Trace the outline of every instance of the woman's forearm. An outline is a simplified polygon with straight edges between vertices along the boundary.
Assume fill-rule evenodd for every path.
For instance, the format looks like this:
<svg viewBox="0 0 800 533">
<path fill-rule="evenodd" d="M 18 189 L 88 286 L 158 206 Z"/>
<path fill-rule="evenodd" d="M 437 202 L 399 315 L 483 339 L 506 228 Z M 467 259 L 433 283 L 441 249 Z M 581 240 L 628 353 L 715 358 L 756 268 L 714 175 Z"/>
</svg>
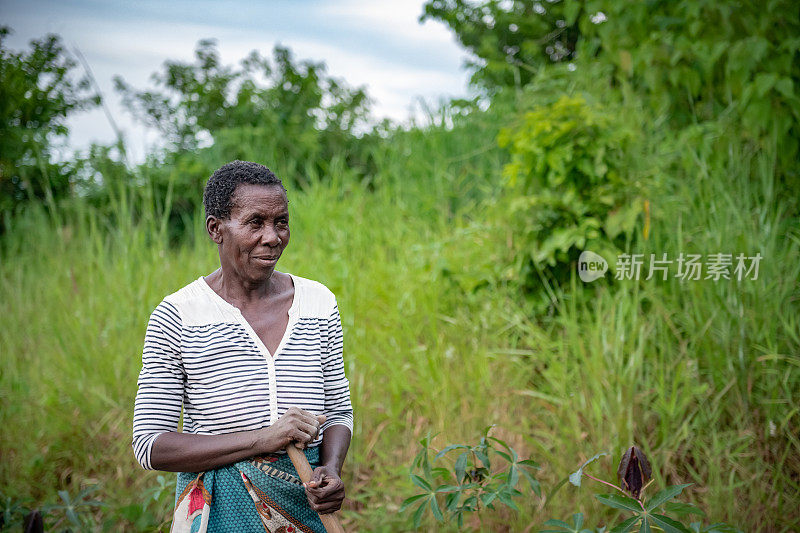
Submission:
<svg viewBox="0 0 800 533">
<path fill-rule="evenodd" d="M 259 430 L 253 430 L 220 435 L 200 435 L 185 433 L 169 432 L 159 435 L 153 443 L 150 461 L 152 469 L 175 472 L 198 472 L 210 470 L 248 458 L 263 452 L 260 445 Z"/>
<path fill-rule="evenodd" d="M 351 439 L 351 434 L 350 430 L 347 426 L 336 424 L 325 429 L 321 446 L 320 462 L 324 466 L 332 466 L 340 476 Z"/>
<path fill-rule="evenodd" d="M 325 416 L 312 414 L 296 407 L 291 407 L 273 425 L 262 429 L 217 435 L 201 435 L 173 432 L 161 433 L 153 443 L 150 455 L 150 464 L 153 469 L 177 472 L 199 472 L 213 469 L 264 453 L 271 453 L 285 449 L 289 443 L 296 442 L 306 445 L 317 436 L 320 426 L 325 420 Z"/>
</svg>

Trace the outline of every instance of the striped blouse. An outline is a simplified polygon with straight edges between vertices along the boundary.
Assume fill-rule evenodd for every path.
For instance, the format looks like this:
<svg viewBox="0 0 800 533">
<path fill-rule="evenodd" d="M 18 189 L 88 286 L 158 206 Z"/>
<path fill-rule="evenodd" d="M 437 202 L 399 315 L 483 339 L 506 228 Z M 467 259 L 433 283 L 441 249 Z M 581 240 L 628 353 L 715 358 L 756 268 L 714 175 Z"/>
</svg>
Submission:
<svg viewBox="0 0 800 533">
<path fill-rule="evenodd" d="M 146 332 L 134 411 L 132 447 L 137 460 L 144 469 L 152 469 L 150 459 L 153 443 L 161 433 L 177 431 L 183 406 L 183 431 L 196 434 L 219 434 L 264 428 L 272 424 L 293 405 L 327 417 L 319 436 L 310 445 L 319 446 L 325 429 L 335 424 L 347 426 L 352 432 L 353 416 L 347 379 L 343 367 L 343 336 L 336 296 L 321 283 L 290 274 L 296 288 L 286 331 L 273 357 L 239 310 L 217 294 L 202 277 L 163 299 L 150 316 Z"/>
</svg>

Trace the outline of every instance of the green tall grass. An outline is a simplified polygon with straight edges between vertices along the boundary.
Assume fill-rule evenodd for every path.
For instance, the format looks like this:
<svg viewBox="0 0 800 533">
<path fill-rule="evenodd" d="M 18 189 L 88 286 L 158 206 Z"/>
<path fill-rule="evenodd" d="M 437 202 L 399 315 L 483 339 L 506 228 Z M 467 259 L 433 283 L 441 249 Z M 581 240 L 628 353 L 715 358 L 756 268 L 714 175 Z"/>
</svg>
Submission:
<svg viewBox="0 0 800 533">
<path fill-rule="evenodd" d="M 614 517 L 595 504 L 587 488 L 564 487 L 554 496 L 549 490 L 593 453 L 637 443 L 650 455 L 658 483 L 694 482 L 688 496 L 714 519 L 736 524 L 746 530 L 787 531 L 800 527 L 798 413 L 800 234 L 772 183 L 773 154 L 729 144 L 723 154 L 712 130 L 677 145 L 673 167 L 664 166 L 666 193 L 653 200 L 653 227 L 647 241 L 641 235 L 631 251 L 646 253 L 761 252 L 763 258 L 758 281 L 599 281 L 588 287 L 576 280 L 556 293 L 557 305 L 553 316 L 538 315 L 513 282 L 483 283 L 503 268 L 486 260 L 505 256 L 513 229 L 505 227 L 497 198 L 505 155 L 495 147 L 498 117 L 478 114 L 447 129 L 443 124 L 398 134 L 374 152 L 380 173 L 365 184 L 340 162 L 331 162 L 331 175 L 308 178 L 305 190 L 289 189 L 292 239 L 278 269 L 325 282 L 337 295 L 345 329 L 345 359 L 356 417 L 353 442 L 344 471 L 349 496 L 343 518 L 352 531 L 408 530 L 411 518 L 396 514 L 401 501 L 413 492 L 406 472 L 419 440 L 429 431 L 438 432 L 433 445 L 473 440 L 484 426 L 497 423 L 497 434 L 544 466 L 540 474 L 546 497 L 523 502 L 520 514 L 489 513 L 481 527 L 499 531 L 533 530 L 549 517 L 564 518 L 579 508 L 599 526 Z M 131 418 L 145 325 L 150 311 L 167 294 L 218 267 L 216 251 L 205 236 L 200 211 L 189 221 L 191 230 L 178 245 L 171 241 L 164 198 L 156 198 L 144 179 L 142 188 L 118 190 L 112 209 L 96 210 L 79 201 L 54 211 L 36 207 L 9 222 L 0 265 L 0 339 L 2 367 L 0 378 L 0 491 L 16 499 L 51 500 L 56 491 L 99 481 L 106 508 L 95 512 L 98 528 L 144 530 L 166 527 L 172 493 L 144 507 L 141 496 L 158 475 L 140 470 L 130 449 Z M 200 155 L 215 160 L 225 154 Z"/>
</svg>

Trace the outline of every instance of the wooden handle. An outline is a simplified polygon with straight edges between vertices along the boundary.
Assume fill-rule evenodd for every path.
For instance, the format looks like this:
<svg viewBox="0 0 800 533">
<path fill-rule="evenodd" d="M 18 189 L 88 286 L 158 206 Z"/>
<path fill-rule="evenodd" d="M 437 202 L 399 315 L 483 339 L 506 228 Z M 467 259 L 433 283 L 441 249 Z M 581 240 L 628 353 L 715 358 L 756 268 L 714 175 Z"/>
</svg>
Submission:
<svg viewBox="0 0 800 533">
<path fill-rule="evenodd" d="M 290 444 L 286 450 L 294 466 L 298 473 L 300 478 L 304 483 L 308 483 L 312 476 L 312 470 L 304 453 L 294 444 Z M 319 516 L 327 533 L 345 533 L 338 519 L 337 513 L 319 514 Z"/>
</svg>

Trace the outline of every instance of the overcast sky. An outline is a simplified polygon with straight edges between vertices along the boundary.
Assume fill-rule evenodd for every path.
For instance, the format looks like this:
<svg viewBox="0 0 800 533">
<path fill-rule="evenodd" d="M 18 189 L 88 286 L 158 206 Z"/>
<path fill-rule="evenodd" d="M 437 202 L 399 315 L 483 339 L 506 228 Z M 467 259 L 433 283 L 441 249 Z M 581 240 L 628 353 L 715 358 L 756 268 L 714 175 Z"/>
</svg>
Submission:
<svg viewBox="0 0 800 533">
<path fill-rule="evenodd" d="M 409 117 L 419 96 L 434 104 L 441 97 L 466 96 L 468 75 L 462 68 L 466 55 L 447 28 L 438 22 L 418 23 L 424 2 L 412 0 L 387 1 L 383 0 L 353 1 L 276 0 L 259 2 L 194 0 L 144 1 L 63 0 L 59 2 L 38 0 L 0 0 L 0 24 L 10 26 L 14 32 L 7 40 L 8 47 L 19 50 L 27 49 L 29 41 L 49 33 L 59 33 L 70 50 L 78 48 L 86 58 L 98 81 L 114 119 L 124 131 L 134 159 L 140 160 L 147 148 L 158 142 L 158 136 L 138 125 L 122 107 L 113 88 L 112 76 L 119 75 L 136 88 L 149 87 L 149 76 L 159 69 L 166 59 L 192 60 L 195 47 L 199 39 L 216 38 L 223 62 L 234 65 L 254 48 L 269 58 L 275 44 L 279 43 L 293 50 L 295 58 L 326 62 L 328 74 L 343 79 L 352 86 L 365 86 L 374 103 L 373 110 L 378 117 L 386 116 L 401 121 Z M 84 148 L 92 141 L 109 142 L 114 140 L 113 129 L 100 109 L 75 116 L 71 121 L 71 147 Z"/>
</svg>

